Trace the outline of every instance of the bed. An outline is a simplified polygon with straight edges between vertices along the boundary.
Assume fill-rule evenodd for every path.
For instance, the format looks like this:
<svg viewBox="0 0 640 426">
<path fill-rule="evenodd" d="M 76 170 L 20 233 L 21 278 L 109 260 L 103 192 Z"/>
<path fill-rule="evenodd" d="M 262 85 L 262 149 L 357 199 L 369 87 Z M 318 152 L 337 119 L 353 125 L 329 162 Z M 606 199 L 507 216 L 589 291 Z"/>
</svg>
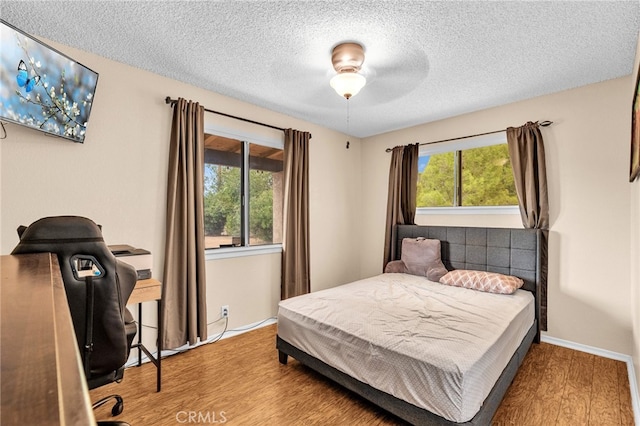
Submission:
<svg viewBox="0 0 640 426">
<path fill-rule="evenodd" d="M 278 313 L 278 333 L 276 341 L 280 362 L 285 364 L 290 356 L 395 415 L 415 425 L 485 425 L 489 424 L 531 344 L 539 341 L 540 289 L 546 280 L 546 240 L 539 230 L 519 229 L 398 225 L 394 230 L 397 259 L 402 257 L 403 240 L 421 237 L 440 241 L 442 262 L 447 270 L 474 270 L 494 272 L 521 278 L 524 283 L 521 289 L 509 295 L 488 293 L 431 282 L 426 278 L 404 273 L 388 273 L 282 301 Z"/>
</svg>

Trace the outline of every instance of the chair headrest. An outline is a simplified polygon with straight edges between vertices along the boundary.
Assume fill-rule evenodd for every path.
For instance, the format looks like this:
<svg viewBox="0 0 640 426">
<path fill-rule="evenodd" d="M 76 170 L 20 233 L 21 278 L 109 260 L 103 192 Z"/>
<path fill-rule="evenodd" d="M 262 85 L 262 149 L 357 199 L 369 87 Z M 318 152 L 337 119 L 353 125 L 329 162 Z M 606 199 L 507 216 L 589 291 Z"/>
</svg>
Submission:
<svg viewBox="0 0 640 426">
<path fill-rule="evenodd" d="M 19 226 L 17 230 L 21 243 L 41 243 L 49 241 L 53 241 L 62 242 L 66 240 L 80 242 L 102 242 L 103 240 L 101 229 L 97 224 L 88 218 L 77 216 L 57 216 L 42 218 L 34 222 L 29 227 Z"/>
</svg>

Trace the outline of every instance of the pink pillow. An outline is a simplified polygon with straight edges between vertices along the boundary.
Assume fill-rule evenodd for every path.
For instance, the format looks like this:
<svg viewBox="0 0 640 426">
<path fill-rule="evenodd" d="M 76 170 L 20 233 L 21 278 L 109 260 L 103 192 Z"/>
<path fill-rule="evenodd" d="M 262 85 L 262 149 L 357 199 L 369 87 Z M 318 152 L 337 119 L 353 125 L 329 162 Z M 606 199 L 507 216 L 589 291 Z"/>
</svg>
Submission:
<svg viewBox="0 0 640 426">
<path fill-rule="evenodd" d="M 440 240 L 434 239 L 428 239 L 421 237 L 416 238 L 404 238 L 402 241 L 402 249 L 401 258 L 406 268 L 406 272 L 413 275 L 424 276 L 431 281 L 438 282 L 442 276 L 448 272 L 441 260 L 441 244 Z"/>
<path fill-rule="evenodd" d="M 401 260 L 397 260 L 389 262 L 385 267 L 384 272 L 385 273 L 407 273 L 407 270 L 405 265 L 403 261 Z"/>
<path fill-rule="evenodd" d="M 523 280 L 517 277 L 484 271 L 466 270 L 454 270 L 449 272 L 440 279 L 440 283 L 448 285 L 473 289 L 486 292 L 502 294 L 512 294 L 524 284 Z"/>
</svg>

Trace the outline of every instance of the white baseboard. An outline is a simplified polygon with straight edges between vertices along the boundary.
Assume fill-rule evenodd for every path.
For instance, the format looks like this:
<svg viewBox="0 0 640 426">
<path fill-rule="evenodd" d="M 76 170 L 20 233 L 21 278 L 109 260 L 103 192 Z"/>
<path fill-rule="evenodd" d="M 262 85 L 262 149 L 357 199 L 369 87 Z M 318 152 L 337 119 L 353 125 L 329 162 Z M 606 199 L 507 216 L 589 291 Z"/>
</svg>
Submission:
<svg viewBox="0 0 640 426">
<path fill-rule="evenodd" d="M 627 368 L 631 394 L 632 405 L 634 416 L 635 424 L 640 426 L 640 394 L 634 368 L 633 360 L 631 356 L 603 349 L 568 341 L 549 336 L 543 334 L 541 337 L 541 341 L 547 343 L 587 353 L 599 356 L 624 362 L 627 364 Z"/>
</svg>

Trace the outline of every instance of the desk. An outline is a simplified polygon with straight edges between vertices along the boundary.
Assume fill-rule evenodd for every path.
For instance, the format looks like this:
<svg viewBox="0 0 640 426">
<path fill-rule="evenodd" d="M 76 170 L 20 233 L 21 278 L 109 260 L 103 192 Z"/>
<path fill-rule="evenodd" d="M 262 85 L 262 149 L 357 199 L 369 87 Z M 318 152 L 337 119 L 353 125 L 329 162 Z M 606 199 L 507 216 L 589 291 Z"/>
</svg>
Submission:
<svg viewBox="0 0 640 426">
<path fill-rule="evenodd" d="M 158 280 L 151 278 L 152 279 L 138 280 L 128 300 L 127 305 L 138 304 L 138 343 L 132 345 L 132 349 L 137 347 L 138 351 L 138 366 L 141 366 L 141 357 L 143 351 L 152 363 L 156 366 L 157 372 L 157 392 L 161 392 L 161 356 L 162 344 L 161 340 L 162 332 L 161 299 L 161 295 L 162 291 L 161 284 Z M 142 303 L 149 301 L 156 301 L 158 314 L 158 333 L 157 342 L 158 354 L 155 358 L 142 343 Z"/>
<path fill-rule="evenodd" d="M 2 380 L 0 392 L 0 423 L 8 425 L 26 424 L 31 425 L 76 425 L 83 426 L 96 424 L 94 416 L 61 274 L 56 255 L 49 253 L 30 254 L 1 256 L 0 270 L 1 274 L 1 325 L 0 358 Z"/>
</svg>

